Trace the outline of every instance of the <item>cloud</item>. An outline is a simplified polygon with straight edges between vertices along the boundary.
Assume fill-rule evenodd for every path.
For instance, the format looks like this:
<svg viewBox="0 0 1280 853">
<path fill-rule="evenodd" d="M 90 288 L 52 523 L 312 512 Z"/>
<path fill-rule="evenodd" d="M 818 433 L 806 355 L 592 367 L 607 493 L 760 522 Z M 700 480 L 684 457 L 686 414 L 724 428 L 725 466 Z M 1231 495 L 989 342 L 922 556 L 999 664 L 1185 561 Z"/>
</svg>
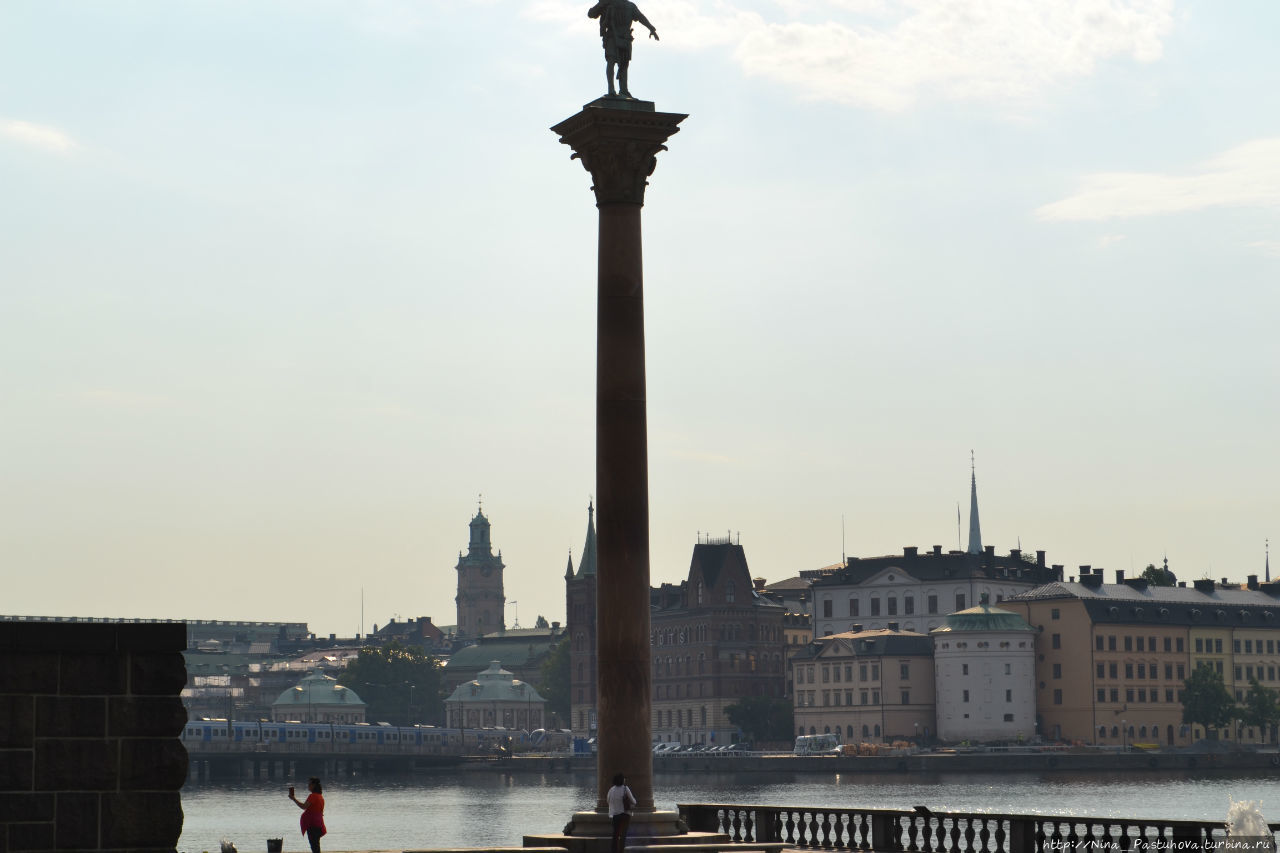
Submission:
<svg viewBox="0 0 1280 853">
<path fill-rule="evenodd" d="M 1246 244 L 1250 248 L 1256 249 L 1268 257 L 1280 258 L 1280 240 L 1268 240 L 1264 241 L 1256 241 Z"/>
<path fill-rule="evenodd" d="M 1179 175 L 1133 172 L 1102 173 L 1086 177 L 1077 192 L 1061 200 L 1042 206 L 1035 211 L 1038 219 L 1049 221 L 1103 221 L 1111 219 L 1188 212 L 1214 207 L 1251 207 L 1280 205 L 1280 136 L 1248 142 L 1206 162 L 1191 174 Z"/>
<path fill-rule="evenodd" d="M 71 137 L 57 128 L 14 119 L 0 119 L 0 136 L 40 149 L 62 153 L 74 150 L 78 146 Z"/>
<path fill-rule="evenodd" d="M 1161 58 L 1163 38 L 1173 29 L 1173 0 L 839 0 L 778 0 L 768 3 L 746 0 L 695 3 L 688 0 L 649 0 L 641 5 L 662 34 L 664 44 L 691 51 L 726 45 L 747 75 L 778 82 L 795 90 L 802 97 L 889 111 L 907 110 L 923 98 L 970 102 L 1031 102 L 1050 88 L 1091 74 L 1099 62 L 1122 56 L 1147 63 Z M 564 0 L 535 0 L 525 14 L 586 30 L 580 5 Z"/>
<path fill-rule="evenodd" d="M 1099 247 L 1105 249 L 1117 243 L 1126 239 L 1126 235 L 1120 234 L 1109 234 L 1099 238 Z"/>
</svg>

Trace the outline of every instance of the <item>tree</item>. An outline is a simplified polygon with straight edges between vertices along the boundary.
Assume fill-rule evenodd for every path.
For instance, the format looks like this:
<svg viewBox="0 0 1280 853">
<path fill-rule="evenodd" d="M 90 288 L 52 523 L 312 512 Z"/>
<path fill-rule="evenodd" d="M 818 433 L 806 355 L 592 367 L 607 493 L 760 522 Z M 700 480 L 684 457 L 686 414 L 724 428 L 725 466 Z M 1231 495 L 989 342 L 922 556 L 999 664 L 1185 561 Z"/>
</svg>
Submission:
<svg viewBox="0 0 1280 853">
<path fill-rule="evenodd" d="M 725 707 L 725 713 L 731 723 L 742 731 L 749 740 L 771 742 L 790 741 L 793 723 L 793 706 L 788 700 L 778 698 L 761 696 L 759 697 L 747 697 Z"/>
<path fill-rule="evenodd" d="M 1207 730 L 1217 730 L 1229 724 L 1237 708 L 1233 698 L 1224 685 L 1221 677 L 1214 668 L 1208 665 L 1200 665 L 1195 668 L 1184 683 L 1182 722 L 1201 725 Z"/>
<path fill-rule="evenodd" d="M 1161 568 L 1149 563 L 1140 576 L 1140 578 L 1147 581 L 1149 585 L 1171 587 L 1176 585 L 1176 576 L 1166 568 Z"/>
<path fill-rule="evenodd" d="M 1276 704 L 1279 695 L 1276 690 L 1265 687 L 1254 677 L 1250 682 L 1250 686 L 1243 702 L 1239 708 L 1240 719 L 1245 725 L 1260 728 L 1264 739 L 1269 739 L 1270 728 L 1280 722 L 1280 705 Z"/>
<path fill-rule="evenodd" d="M 548 620 L 542 615 L 538 615 L 534 627 L 537 629 L 546 629 L 550 627 Z"/>
<path fill-rule="evenodd" d="M 547 702 L 547 717 L 557 719 L 560 725 L 551 727 L 565 727 L 570 719 L 570 696 L 571 690 L 570 667 L 570 638 L 566 634 L 552 649 L 547 658 L 540 667 L 538 691 Z"/>
<path fill-rule="evenodd" d="M 406 645 L 397 640 L 384 646 L 364 648 L 337 678 L 338 682 L 354 691 L 366 704 L 366 718 L 372 722 L 389 722 L 401 725 L 438 722 L 442 715 L 441 675 L 439 661 L 421 647 Z"/>
</svg>

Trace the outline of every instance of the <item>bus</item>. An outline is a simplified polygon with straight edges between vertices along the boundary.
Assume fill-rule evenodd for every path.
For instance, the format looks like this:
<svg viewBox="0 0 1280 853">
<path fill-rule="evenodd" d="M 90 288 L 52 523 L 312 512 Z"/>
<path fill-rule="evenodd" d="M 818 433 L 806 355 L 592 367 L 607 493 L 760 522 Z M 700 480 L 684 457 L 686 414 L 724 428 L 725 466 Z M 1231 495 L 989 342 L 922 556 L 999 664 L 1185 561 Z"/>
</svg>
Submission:
<svg viewBox="0 0 1280 853">
<path fill-rule="evenodd" d="M 803 735 L 796 738 L 794 749 L 794 755 L 826 755 L 839 753 L 839 744 L 837 738 L 834 734 L 817 734 L 813 735 Z"/>
</svg>

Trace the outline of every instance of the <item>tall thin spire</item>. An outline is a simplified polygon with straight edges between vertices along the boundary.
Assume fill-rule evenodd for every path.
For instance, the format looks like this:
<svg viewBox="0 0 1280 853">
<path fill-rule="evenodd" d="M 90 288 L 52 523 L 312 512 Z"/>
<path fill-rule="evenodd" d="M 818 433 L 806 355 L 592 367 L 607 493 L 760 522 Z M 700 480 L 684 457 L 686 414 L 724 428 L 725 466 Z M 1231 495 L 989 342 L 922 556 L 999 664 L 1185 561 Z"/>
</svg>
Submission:
<svg viewBox="0 0 1280 853">
<path fill-rule="evenodd" d="M 1266 582 L 1270 583 L 1269 554 L 1269 538 L 1265 542 L 1266 551 L 1265 568 L 1265 578 Z"/>
<path fill-rule="evenodd" d="M 968 550 L 969 554 L 980 554 L 983 550 L 980 527 L 976 486 L 976 466 L 974 458 L 974 453 L 971 449 L 971 500 Z"/>
</svg>

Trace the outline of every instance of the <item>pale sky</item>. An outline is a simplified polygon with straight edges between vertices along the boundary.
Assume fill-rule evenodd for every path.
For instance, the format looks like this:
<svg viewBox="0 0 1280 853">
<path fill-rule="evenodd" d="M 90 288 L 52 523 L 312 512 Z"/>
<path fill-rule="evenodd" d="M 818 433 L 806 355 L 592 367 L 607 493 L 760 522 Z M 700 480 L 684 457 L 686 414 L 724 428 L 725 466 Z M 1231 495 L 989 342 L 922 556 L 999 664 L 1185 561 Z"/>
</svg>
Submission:
<svg viewBox="0 0 1280 853">
<path fill-rule="evenodd" d="M 378 622 L 423 614 L 453 624 L 457 558 L 480 493 L 507 566 L 508 620 L 563 619 L 565 556 L 581 551 L 593 475 L 595 215 L 589 176 L 548 129 L 605 91 L 603 53 L 585 1 L 252 0 L 7 1 L 0 5 L 0 550 L 2 614 L 304 620 L 318 633 L 350 634 Z M 662 41 L 637 37 L 630 88 L 665 111 L 690 114 L 651 178 L 645 210 L 652 582 L 683 580 L 698 532 L 739 533 L 753 572 L 772 581 L 840 560 L 842 516 L 850 556 L 957 544 L 956 502 L 968 513 L 969 449 L 975 450 L 984 542 L 1047 552 L 1051 562 L 1137 571 L 1166 554 L 1180 579 L 1262 574 L 1265 540 L 1280 538 L 1277 450 L 1280 292 L 1280 5 L 1271 0 L 643 0 Z"/>
</svg>

